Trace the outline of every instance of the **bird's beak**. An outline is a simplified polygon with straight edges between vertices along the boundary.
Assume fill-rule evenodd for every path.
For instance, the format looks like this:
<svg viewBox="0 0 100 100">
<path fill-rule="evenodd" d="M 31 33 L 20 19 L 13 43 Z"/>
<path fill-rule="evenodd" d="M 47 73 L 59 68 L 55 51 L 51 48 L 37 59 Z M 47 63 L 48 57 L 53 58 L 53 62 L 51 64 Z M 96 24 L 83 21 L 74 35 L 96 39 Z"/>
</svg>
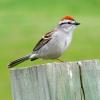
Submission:
<svg viewBox="0 0 100 100">
<path fill-rule="evenodd" d="M 74 25 L 80 25 L 80 23 L 79 22 L 75 22 Z"/>
</svg>

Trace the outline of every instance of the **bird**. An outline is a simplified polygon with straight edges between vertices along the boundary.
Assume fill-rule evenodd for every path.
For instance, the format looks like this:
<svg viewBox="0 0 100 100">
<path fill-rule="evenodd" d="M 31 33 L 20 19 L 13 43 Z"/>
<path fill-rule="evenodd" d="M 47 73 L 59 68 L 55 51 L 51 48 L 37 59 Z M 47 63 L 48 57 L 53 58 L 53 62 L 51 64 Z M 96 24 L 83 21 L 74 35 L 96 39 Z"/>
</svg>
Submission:
<svg viewBox="0 0 100 100">
<path fill-rule="evenodd" d="M 68 49 L 69 46 L 72 40 L 74 30 L 75 30 L 78 25 L 80 25 L 80 23 L 75 20 L 73 16 L 65 16 L 62 18 L 61 19 L 55 28 L 51 31 L 47 33 L 43 36 L 42 37 L 37 43 L 33 49 L 31 53 L 28 54 L 13 61 L 8 64 L 8 68 L 11 68 L 27 60 L 29 60 L 33 61 L 40 58 L 43 59 L 59 59 L 59 58 L 63 53 L 66 49 Z"/>
</svg>

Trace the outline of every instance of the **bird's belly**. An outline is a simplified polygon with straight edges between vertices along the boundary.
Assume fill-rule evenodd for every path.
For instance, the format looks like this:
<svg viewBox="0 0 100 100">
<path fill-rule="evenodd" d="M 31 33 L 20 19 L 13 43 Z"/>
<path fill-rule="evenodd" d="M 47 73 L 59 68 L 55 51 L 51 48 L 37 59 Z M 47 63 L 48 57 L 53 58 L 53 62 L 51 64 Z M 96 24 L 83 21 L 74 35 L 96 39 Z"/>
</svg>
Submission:
<svg viewBox="0 0 100 100">
<path fill-rule="evenodd" d="M 51 48 L 48 47 L 43 50 L 45 53 L 46 54 L 42 54 L 41 52 L 40 56 L 41 54 L 41 58 L 48 59 L 46 58 L 52 59 L 60 57 L 62 53 L 59 49 L 58 47 L 49 47 Z"/>
<path fill-rule="evenodd" d="M 46 45 L 42 48 L 41 47 L 40 53 L 40 57 L 44 59 L 54 59 L 60 57 L 61 55 L 65 50 L 67 46 L 66 42 L 67 43 L 65 40 L 61 40 L 61 42 L 58 38 L 55 42 L 55 40 L 53 41 L 54 40 L 51 41 Z"/>
</svg>

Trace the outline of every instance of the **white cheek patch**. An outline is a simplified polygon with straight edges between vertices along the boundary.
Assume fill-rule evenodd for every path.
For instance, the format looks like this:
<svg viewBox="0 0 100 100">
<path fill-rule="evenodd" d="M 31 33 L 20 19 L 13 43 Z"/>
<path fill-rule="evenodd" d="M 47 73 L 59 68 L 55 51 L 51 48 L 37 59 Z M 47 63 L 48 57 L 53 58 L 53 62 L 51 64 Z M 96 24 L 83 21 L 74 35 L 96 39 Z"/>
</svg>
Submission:
<svg viewBox="0 0 100 100">
<path fill-rule="evenodd" d="M 76 26 L 70 25 L 72 26 L 65 28 L 67 27 L 63 28 L 64 31 L 69 32 L 73 32 L 75 30 Z"/>
<path fill-rule="evenodd" d="M 73 31 L 75 30 L 76 26 L 72 26 L 68 28 L 68 30 Z"/>
</svg>

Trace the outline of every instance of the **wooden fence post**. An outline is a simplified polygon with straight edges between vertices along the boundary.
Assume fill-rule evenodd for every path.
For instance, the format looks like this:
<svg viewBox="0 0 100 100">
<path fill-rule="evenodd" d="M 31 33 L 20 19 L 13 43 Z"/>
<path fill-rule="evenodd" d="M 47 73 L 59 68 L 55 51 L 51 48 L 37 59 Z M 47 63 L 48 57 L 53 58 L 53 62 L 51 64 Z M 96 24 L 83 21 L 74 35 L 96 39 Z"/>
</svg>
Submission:
<svg viewBox="0 0 100 100">
<path fill-rule="evenodd" d="M 100 61 L 98 60 L 87 60 L 85 61 L 71 62 L 55 63 L 51 63 L 40 65 L 35 66 L 26 68 L 14 68 L 10 69 L 12 85 L 12 92 L 13 100 L 100 100 Z"/>
</svg>

